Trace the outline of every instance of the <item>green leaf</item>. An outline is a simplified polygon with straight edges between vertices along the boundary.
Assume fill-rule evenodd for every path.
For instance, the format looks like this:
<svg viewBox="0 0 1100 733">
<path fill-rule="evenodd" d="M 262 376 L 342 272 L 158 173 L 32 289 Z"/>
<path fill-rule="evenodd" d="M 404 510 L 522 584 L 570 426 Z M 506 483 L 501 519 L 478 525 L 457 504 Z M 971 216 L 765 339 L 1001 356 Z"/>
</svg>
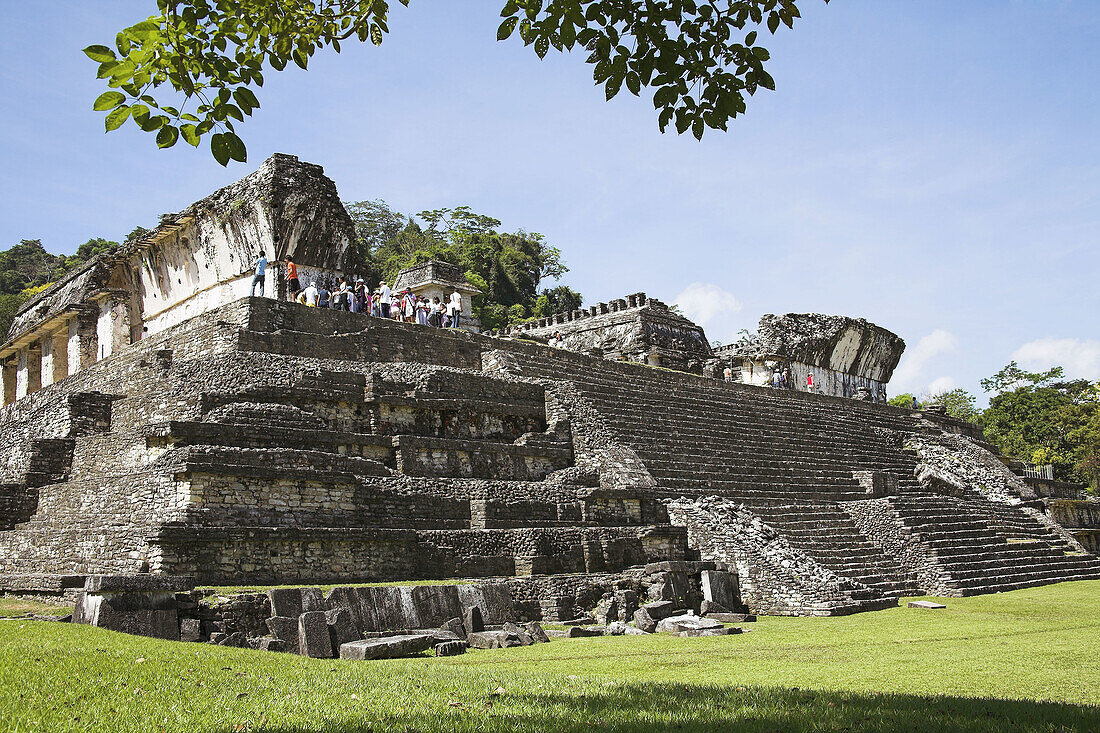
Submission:
<svg viewBox="0 0 1100 733">
<path fill-rule="evenodd" d="M 241 162 L 247 162 L 247 152 L 244 142 L 235 134 L 226 132 L 227 144 L 229 148 L 230 157 L 234 160 Z"/>
<path fill-rule="evenodd" d="M 510 37 L 515 29 L 519 19 L 515 17 L 509 17 L 498 27 L 497 36 L 498 41 L 503 41 Z"/>
<path fill-rule="evenodd" d="M 125 56 L 130 52 L 132 45 L 128 36 L 124 33 L 121 32 L 116 35 L 116 45 L 120 53 Z"/>
<path fill-rule="evenodd" d="M 250 115 L 252 110 L 259 107 L 258 100 L 252 91 L 245 87 L 239 87 L 233 93 L 233 98 L 244 113 Z"/>
<path fill-rule="evenodd" d="M 369 31 L 371 43 L 376 46 L 380 46 L 383 41 L 383 34 L 381 28 L 376 24 L 371 24 Z"/>
<path fill-rule="evenodd" d="M 105 130 L 109 132 L 116 129 L 122 125 L 130 115 L 131 109 L 127 106 L 120 106 L 109 113 L 105 119 Z"/>
<path fill-rule="evenodd" d="M 226 140 L 227 134 L 223 133 L 212 134 L 210 145 L 212 154 L 216 161 L 223 166 L 227 166 L 230 159 L 230 154 L 228 141 Z"/>
<path fill-rule="evenodd" d="M 105 111 L 113 109 L 122 104 L 126 99 L 125 95 L 119 92 L 109 91 L 100 95 L 95 101 L 93 105 L 93 110 L 98 111 Z"/>
<path fill-rule="evenodd" d="M 180 127 L 180 132 L 183 138 L 186 142 L 194 147 L 198 146 L 200 141 L 200 137 L 197 131 L 196 125 L 192 124 L 185 124 Z"/>
<path fill-rule="evenodd" d="M 156 137 L 156 142 L 159 148 L 167 148 L 171 147 L 177 142 L 179 135 L 179 130 L 172 126 L 166 126 L 161 128 Z"/>
<path fill-rule="evenodd" d="M 82 50 L 91 60 L 102 63 L 112 62 L 117 60 L 114 52 L 108 47 L 101 45 L 91 45 Z"/>
<path fill-rule="evenodd" d="M 767 25 L 770 32 L 774 34 L 778 28 L 780 24 L 780 18 L 778 13 L 772 12 L 769 16 L 767 21 Z"/>
</svg>

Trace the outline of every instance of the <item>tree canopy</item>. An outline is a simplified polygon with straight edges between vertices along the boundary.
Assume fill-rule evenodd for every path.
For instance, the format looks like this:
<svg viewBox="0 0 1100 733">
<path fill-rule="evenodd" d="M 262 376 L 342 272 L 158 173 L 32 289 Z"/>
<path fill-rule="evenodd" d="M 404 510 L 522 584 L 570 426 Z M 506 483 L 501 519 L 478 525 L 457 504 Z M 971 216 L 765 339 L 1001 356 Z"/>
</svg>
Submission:
<svg viewBox="0 0 1100 733">
<path fill-rule="evenodd" d="M 400 269 L 431 260 L 447 262 L 462 267 L 468 280 L 482 291 L 482 295 L 474 300 L 474 311 L 486 329 L 499 328 L 534 317 L 540 317 L 580 307 L 581 295 L 564 285 L 538 291 L 543 279 L 559 279 L 568 269 L 561 260 L 560 250 L 548 244 L 543 235 L 520 230 L 513 233 L 499 232 L 500 220 L 474 212 L 467 206 L 422 211 L 414 217 L 395 211 L 381 199 L 344 204 L 357 226 L 357 257 L 365 274 L 373 284 L 383 280 L 391 284 Z"/>
<path fill-rule="evenodd" d="M 197 147 L 208 133 L 212 156 L 222 165 L 247 159 L 246 147 L 235 127 L 261 105 L 255 91 L 264 85 L 264 70 L 280 71 L 292 63 L 305 70 L 314 54 L 328 47 L 338 53 L 343 42 L 368 42 L 380 46 L 389 30 L 390 3 L 385 0 L 157 0 L 157 13 L 118 32 L 112 46 L 97 44 L 84 49 L 108 87 L 94 102 L 93 109 L 104 112 L 108 133 L 131 120 L 143 131 L 153 134 L 160 148 L 173 147 L 180 138 Z M 774 81 L 764 66 L 771 54 L 757 42 L 762 29 L 774 35 L 782 25 L 791 28 L 801 13 L 793 0 L 504 0 L 496 39 L 503 41 L 515 35 L 541 59 L 552 49 L 562 52 L 583 48 L 596 85 L 602 87 L 608 101 L 625 88 L 635 96 L 650 88 L 660 130 L 673 125 L 678 133 L 689 131 L 700 140 L 706 128 L 726 130 L 729 120 L 746 111 L 746 98 L 761 89 L 774 90 Z"/>
</svg>

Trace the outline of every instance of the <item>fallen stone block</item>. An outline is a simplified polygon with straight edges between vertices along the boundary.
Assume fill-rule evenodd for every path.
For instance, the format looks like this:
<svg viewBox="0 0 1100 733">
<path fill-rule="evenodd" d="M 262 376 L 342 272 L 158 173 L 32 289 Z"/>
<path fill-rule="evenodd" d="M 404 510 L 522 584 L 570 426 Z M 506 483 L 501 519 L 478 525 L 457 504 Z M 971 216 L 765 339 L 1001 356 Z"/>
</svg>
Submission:
<svg viewBox="0 0 1100 733">
<path fill-rule="evenodd" d="M 220 634 L 220 639 L 215 643 L 218 645 L 239 648 L 248 648 L 248 641 L 245 633 L 240 631 L 227 634 Z"/>
<path fill-rule="evenodd" d="M 654 633 L 659 621 L 678 612 L 675 605 L 672 601 L 656 601 L 642 606 L 635 611 L 633 617 L 636 627 L 647 633 Z"/>
<path fill-rule="evenodd" d="M 700 605 L 700 615 L 707 616 L 716 613 L 728 613 L 732 612 L 731 609 L 719 604 L 707 600 L 703 600 Z"/>
<path fill-rule="evenodd" d="M 257 639 L 255 649 L 263 651 L 276 652 L 287 652 L 287 646 L 285 642 L 279 639 L 270 637 L 262 637 Z"/>
<path fill-rule="evenodd" d="M 180 641 L 187 642 L 198 642 L 205 641 L 202 631 L 202 625 L 200 620 L 196 618 L 185 618 L 179 620 L 180 628 Z"/>
<path fill-rule="evenodd" d="M 285 650 L 289 653 L 296 654 L 300 654 L 299 641 L 299 632 L 298 619 L 289 617 L 275 616 L 277 617 L 268 618 L 265 622 L 272 636 L 284 642 Z"/>
<path fill-rule="evenodd" d="M 463 641 L 455 632 L 445 629 L 411 629 L 406 633 L 416 635 L 428 635 L 432 637 L 435 643 L 442 643 L 452 641 Z"/>
<path fill-rule="evenodd" d="M 601 636 L 605 635 L 605 627 L 591 626 L 586 627 L 580 626 L 572 626 L 567 631 L 567 638 L 580 638 Z"/>
<path fill-rule="evenodd" d="M 685 637 L 718 636 L 739 634 L 742 633 L 742 629 L 735 627 L 728 627 L 724 628 L 713 628 L 697 629 L 687 628 L 673 634 L 675 635 Z"/>
<path fill-rule="evenodd" d="M 341 608 L 325 612 L 326 620 L 328 627 L 334 656 L 338 655 L 339 649 L 343 644 L 361 639 L 361 635 L 352 622 L 352 616 L 349 610 Z"/>
<path fill-rule="evenodd" d="M 732 609 L 742 607 L 738 585 L 738 578 L 736 574 L 717 570 L 703 570 L 701 574 L 700 584 L 704 600 L 721 606 L 727 609 Z"/>
<path fill-rule="evenodd" d="M 713 620 L 691 615 L 681 615 L 666 618 L 659 621 L 655 630 L 659 633 L 678 633 L 690 630 L 721 629 L 724 626 L 720 622 Z"/>
<path fill-rule="evenodd" d="M 626 635 L 627 625 L 623 622 L 619 621 L 614 621 L 606 626 L 606 634 L 612 636 Z"/>
<path fill-rule="evenodd" d="M 620 611 L 618 602 L 614 595 L 610 595 L 600 600 L 594 610 L 594 615 L 597 623 L 601 625 L 606 625 L 611 622 L 618 621 L 620 617 Z"/>
<path fill-rule="evenodd" d="M 524 628 L 534 641 L 538 643 L 548 643 L 550 640 L 547 634 L 540 624 L 532 621 L 524 624 Z"/>
<path fill-rule="evenodd" d="M 502 625 L 502 631 L 503 631 L 511 636 L 517 637 L 522 645 L 530 645 L 534 643 L 533 637 L 524 629 L 512 622 L 508 622 Z"/>
<path fill-rule="evenodd" d="M 946 608 L 946 605 L 928 601 L 911 601 L 907 604 L 909 608 L 932 609 L 941 609 Z"/>
<path fill-rule="evenodd" d="M 463 625 L 467 634 L 481 632 L 485 630 L 484 620 L 479 606 L 471 606 L 464 609 L 464 618 Z"/>
<path fill-rule="evenodd" d="M 465 640 L 466 632 L 464 621 L 460 618 L 453 618 L 443 624 L 441 628 L 444 630 L 450 631 L 460 638 Z"/>
<path fill-rule="evenodd" d="M 304 612 L 298 619 L 299 633 L 299 654 L 313 658 L 332 658 L 333 651 L 330 633 L 325 613 L 321 611 Z"/>
<path fill-rule="evenodd" d="M 704 617 L 724 623 L 741 623 L 754 622 L 757 620 L 756 615 L 752 614 L 734 613 L 709 613 Z"/>
<path fill-rule="evenodd" d="M 440 657 L 447 656 L 452 656 L 466 653 L 467 646 L 465 641 L 449 641 L 435 644 L 433 648 L 436 656 Z"/>
<path fill-rule="evenodd" d="M 89 576 L 86 587 L 75 603 L 72 623 L 87 624 L 120 632 L 170 640 L 178 640 L 180 631 L 175 592 L 160 586 L 174 586 L 168 581 L 178 576 Z"/>
<path fill-rule="evenodd" d="M 338 656 L 342 659 L 363 660 L 397 658 L 411 656 L 421 653 L 433 647 L 434 638 L 426 634 L 409 634 L 354 641 L 341 645 Z"/>
</svg>

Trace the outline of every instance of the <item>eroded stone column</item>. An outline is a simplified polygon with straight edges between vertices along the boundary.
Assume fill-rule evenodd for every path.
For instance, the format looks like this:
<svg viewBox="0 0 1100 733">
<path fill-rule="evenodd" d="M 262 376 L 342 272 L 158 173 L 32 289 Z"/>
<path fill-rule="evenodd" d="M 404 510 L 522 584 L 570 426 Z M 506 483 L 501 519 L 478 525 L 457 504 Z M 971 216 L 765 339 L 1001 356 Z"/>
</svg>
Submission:
<svg viewBox="0 0 1100 733">
<path fill-rule="evenodd" d="M 97 339 L 97 319 L 94 314 L 81 313 L 68 322 L 68 337 L 67 350 L 68 374 L 74 374 L 96 361 L 98 348 Z"/>
<path fill-rule="evenodd" d="M 44 336 L 39 343 L 41 354 L 41 380 L 43 388 L 63 379 L 68 376 L 67 331 L 58 331 Z"/>
<path fill-rule="evenodd" d="M 39 347 L 35 345 L 18 351 L 18 356 L 16 380 L 16 399 L 20 399 L 39 390 L 41 386 L 41 359 Z"/>
<path fill-rule="evenodd" d="M 9 358 L 0 364 L 0 398 L 2 401 L 1 405 L 7 405 L 15 402 L 16 397 L 17 365 L 15 358 Z"/>
<path fill-rule="evenodd" d="M 101 360 L 111 355 L 131 342 L 131 329 L 129 304 L 125 298 L 112 295 L 100 301 L 100 310 L 96 329 L 98 348 L 97 358 Z"/>
</svg>

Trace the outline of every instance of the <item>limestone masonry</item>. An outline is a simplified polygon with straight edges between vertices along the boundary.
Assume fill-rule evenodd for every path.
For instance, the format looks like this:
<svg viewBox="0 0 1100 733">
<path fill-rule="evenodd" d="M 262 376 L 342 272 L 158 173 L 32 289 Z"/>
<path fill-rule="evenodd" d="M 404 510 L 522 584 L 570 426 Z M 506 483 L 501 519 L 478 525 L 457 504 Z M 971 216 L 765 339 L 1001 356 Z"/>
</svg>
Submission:
<svg viewBox="0 0 1100 733">
<path fill-rule="evenodd" d="M 475 609 L 500 609 L 491 624 L 571 619 L 586 612 L 655 627 L 679 607 L 715 613 L 838 614 L 893 606 L 906 594 L 968 595 L 1100 576 L 1095 550 L 1096 505 L 1082 495 L 1044 498 L 995 455 L 976 427 L 933 412 L 915 412 L 880 404 L 904 343 L 867 321 L 802 316 L 766 317 L 756 342 L 735 350 L 712 350 L 701 328 L 642 294 L 535 323 L 510 338 L 426 327 L 247 295 L 254 252 L 263 247 L 274 264 L 292 255 L 304 272 L 340 273 L 353 228 L 333 185 L 319 168 L 279 154 L 249 176 L 166 220 L 149 239 L 118 255 L 99 257 L 26 305 L 2 348 L 4 405 L 0 410 L 0 590 L 39 595 L 84 593 L 77 613 L 84 621 L 119 612 L 118 594 L 137 592 L 113 576 L 145 578 L 139 610 L 171 638 L 266 637 L 265 649 L 317 642 L 324 653 L 364 658 L 425 646 L 449 641 L 435 627 Z M 292 599 L 260 594 L 239 596 L 214 618 L 196 611 L 179 578 L 211 585 L 303 585 L 425 579 L 473 579 L 456 590 L 298 589 Z M 779 365 L 814 372 L 828 395 L 756 386 Z M 476 643 L 505 645 L 535 630 L 492 629 Z M 714 630 L 677 616 L 665 624 L 687 634 Z M 726 383 L 715 370 L 737 358 L 743 381 Z M 404 636 L 373 644 L 362 637 L 398 629 Z M 566 338 L 566 350 L 542 343 L 556 330 Z M 266 292 L 279 294 L 276 264 Z"/>
</svg>

